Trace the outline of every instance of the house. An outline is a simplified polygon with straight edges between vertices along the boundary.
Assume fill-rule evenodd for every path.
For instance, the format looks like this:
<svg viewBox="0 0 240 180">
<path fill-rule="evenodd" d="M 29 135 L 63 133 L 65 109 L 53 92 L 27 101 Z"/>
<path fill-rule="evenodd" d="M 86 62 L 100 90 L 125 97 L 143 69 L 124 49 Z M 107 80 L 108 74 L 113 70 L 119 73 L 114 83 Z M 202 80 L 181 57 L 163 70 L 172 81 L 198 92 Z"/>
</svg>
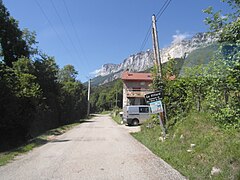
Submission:
<svg viewBox="0 0 240 180">
<path fill-rule="evenodd" d="M 124 71 L 122 75 L 123 85 L 123 108 L 128 105 L 142 105 L 146 104 L 145 99 L 145 94 L 151 93 L 152 91 L 150 87 L 150 86 L 152 83 L 152 77 L 151 73 L 133 73 L 128 71 Z"/>
</svg>

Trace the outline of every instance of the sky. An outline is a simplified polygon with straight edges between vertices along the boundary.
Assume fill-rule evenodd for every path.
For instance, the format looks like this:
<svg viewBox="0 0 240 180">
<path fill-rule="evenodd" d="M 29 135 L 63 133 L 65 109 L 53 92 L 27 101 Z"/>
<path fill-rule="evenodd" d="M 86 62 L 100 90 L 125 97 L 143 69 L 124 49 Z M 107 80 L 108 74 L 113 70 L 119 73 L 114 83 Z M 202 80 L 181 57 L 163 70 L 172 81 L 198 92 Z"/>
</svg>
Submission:
<svg viewBox="0 0 240 180">
<path fill-rule="evenodd" d="M 141 50 L 145 51 L 152 48 L 152 40 L 150 35 L 146 42 L 145 46 L 142 48 L 143 43 L 151 23 L 152 14 L 157 14 L 167 0 L 20 0 L 3 0 L 3 2 L 12 16 L 19 21 L 19 25 L 20 29 L 27 28 L 31 31 L 35 31 L 37 35 L 38 47 L 42 52 L 55 57 L 56 62 L 60 68 L 69 64 L 73 65 L 78 72 L 78 78 L 82 83 L 95 76 L 92 72 L 98 69 L 104 64 L 109 63 L 119 64 L 126 58 L 133 54 L 137 53 Z M 223 10 L 223 14 L 230 10 L 226 3 L 223 3 L 219 0 L 172 0 L 157 22 L 160 48 L 166 47 L 170 45 L 172 41 L 191 36 L 199 32 L 204 32 L 208 31 L 208 26 L 202 21 L 208 16 L 201 11 L 212 5 L 217 10 Z"/>
</svg>

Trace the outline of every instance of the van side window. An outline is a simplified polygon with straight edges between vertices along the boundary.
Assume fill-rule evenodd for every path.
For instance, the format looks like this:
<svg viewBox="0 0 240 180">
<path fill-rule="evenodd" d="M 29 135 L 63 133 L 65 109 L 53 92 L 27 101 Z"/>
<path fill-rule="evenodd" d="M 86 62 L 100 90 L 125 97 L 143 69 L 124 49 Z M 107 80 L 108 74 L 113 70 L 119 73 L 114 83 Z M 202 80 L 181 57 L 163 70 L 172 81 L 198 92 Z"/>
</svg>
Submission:
<svg viewBox="0 0 240 180">
<path fill-rule="evenodd" d="M 139 107 L 139 113 L 149 113 L 149 108 L 147 107 Z"/>
</svg>

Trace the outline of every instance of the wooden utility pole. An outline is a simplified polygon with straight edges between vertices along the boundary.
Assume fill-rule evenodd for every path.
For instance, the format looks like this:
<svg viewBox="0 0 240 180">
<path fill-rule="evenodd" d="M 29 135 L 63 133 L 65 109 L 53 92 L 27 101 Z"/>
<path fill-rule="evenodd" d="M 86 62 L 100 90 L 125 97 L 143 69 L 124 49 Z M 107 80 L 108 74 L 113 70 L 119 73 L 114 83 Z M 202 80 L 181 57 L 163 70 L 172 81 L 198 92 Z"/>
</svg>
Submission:
<svg viewBox="0 0 240 180">
<path fill-rule="evenodd" d="M 90 112 L 90 95 L 91 83 L 91 79 L 89 79 L 88 86 L 88 100 L 87 98 L 88 102 L 87 111 L 87 116 L 89 116 Z"/>
<path fill-rule="evenodd" d="M 157 72 L 160 77 L 161 79 L 163 75 L 162 72 L 162 67 L 160 55 L 158 39 L 158 36 L 156 24 L 156 18 L 154 14 L 152 17 L 152 32 L 153 46 L 154 60 L 155 64 L 157 67 Z M 162 129 L 163 135 L 164 140 L 166 136 L 166 130 L 163 122 L 163 118 L 165 117 L 161 116 L 161 112 L 159 115 L 159 119 L 160 125 Z"/>
<path fill-rule="evenodd" d="M 162 76 L 162 67 L 159 48 L 158 38 L 158 34 L 156 24 L 156 18 L 154 14 L 152 17 L 152 32 L 153 46 L 154 60 L 155 64 L 157 67 L 158 72 L 160 76 L 161 78 Z"/>
<path fill-rule="evenodd" d="M 117 107 L 118 98 L 118 93 L 116 89 L 116 96 L 115 100 L 116 104 L 116 109 L 118 106 Z"/>
</svg>

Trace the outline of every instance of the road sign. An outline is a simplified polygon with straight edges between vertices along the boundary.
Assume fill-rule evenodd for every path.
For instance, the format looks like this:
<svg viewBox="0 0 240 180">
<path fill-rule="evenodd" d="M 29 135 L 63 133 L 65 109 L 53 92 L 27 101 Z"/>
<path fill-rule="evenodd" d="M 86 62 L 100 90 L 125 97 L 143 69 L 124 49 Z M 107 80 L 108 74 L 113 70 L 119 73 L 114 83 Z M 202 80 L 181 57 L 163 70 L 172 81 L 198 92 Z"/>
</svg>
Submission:
<svg viewBox="0 0 240 180">
<path fill-rule="evenodd" d="M 159 92 L 149 93 L 151 94 L 146 94 L 145 97 L 146 102 L 150 104 L 152 102 L 158 101 L 162 99 L 163 95 L 162 91 L 157 91 Z"/>
<path fill-rule="evenodd" d="M 151 102 L 150 105 L 152 113 L 155 114 L 162 112 L 163 112 L 163 108 L 162 103 L 161 101 L 154 101 L 156 102 Z"/>
</svg>

